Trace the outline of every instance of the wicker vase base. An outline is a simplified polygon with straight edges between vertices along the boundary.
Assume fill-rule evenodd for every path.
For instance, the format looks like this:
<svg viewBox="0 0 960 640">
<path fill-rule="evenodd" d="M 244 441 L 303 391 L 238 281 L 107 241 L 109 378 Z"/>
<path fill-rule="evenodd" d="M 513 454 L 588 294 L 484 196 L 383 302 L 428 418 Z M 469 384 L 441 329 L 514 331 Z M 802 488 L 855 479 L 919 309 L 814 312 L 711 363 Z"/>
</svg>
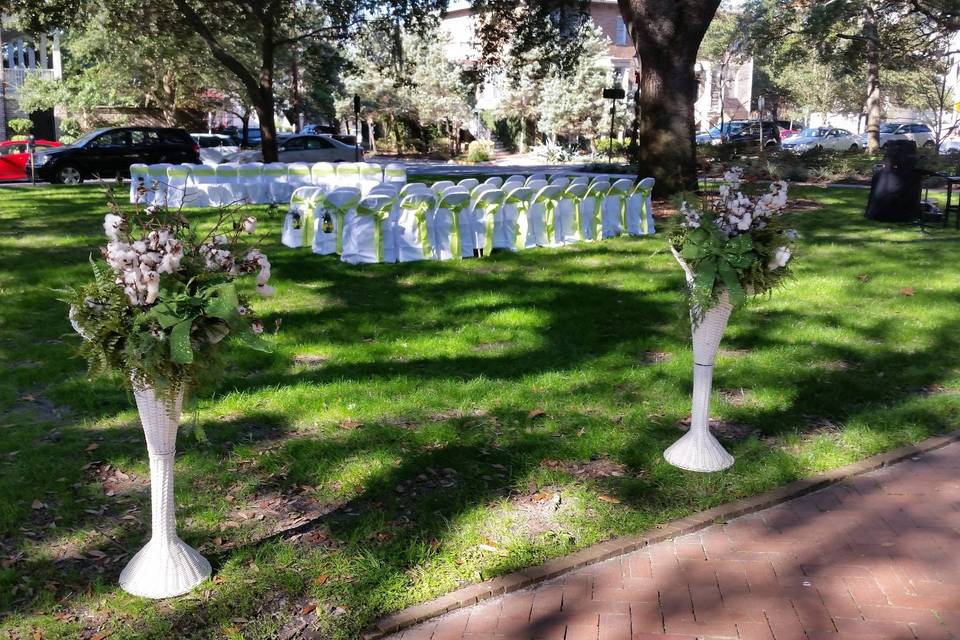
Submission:
<svg viewBox="0 0 960 640">
<path fill-rule="evenodd" d="M 120 576 L 120 585 L 127 592 L 137 596 L 155 599 L 169 598 L 187 593 L 211 574 L 211 565 L 201 554 L 178 538 L 172 540 L 160 541 L 153 539 L 144 546 L 125 567 Z"/>
<path fill-rule="evenodd" d="M 670 464 L 689 471 L 702 472 L 714 472 L 724 470 L 732 466 L 735 460 L 709 431 L 697 431 L 691 430 L 672 445 L 664 452 L 664 457 Z"/>
</svg>

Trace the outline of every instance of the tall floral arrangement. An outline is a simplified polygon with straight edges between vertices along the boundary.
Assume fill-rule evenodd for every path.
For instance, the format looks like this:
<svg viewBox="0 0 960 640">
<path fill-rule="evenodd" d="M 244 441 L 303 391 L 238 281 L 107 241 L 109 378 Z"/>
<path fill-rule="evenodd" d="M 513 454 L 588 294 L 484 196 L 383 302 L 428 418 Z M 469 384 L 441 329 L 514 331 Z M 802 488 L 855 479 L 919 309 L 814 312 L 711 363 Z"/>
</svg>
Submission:
<svg viewBox="0 0 960 640">
<path fill-rule="evenodd" d="M 123 208 L 108 191 L 108 212 L 104 218 L 103 227 L 107 242 L 100 250 L 100 259 L 91 258 L 94 278 L 85 284 L 63 291 L 72 325 L 84 340 L 80 351 L 87 360 L 92 374 L 118 370 L 138 388 L 153 388 L 159 397 L 171 400 L 194 378 L 200 365 L 211 363 L 213 351 L 227 336 L 234 336 L 252 348 L 268 351 L 269 344 L 262 339 L 263 325 L 254 313 L 247 294 L 238 286 L 240 278 L 253 278 L 253 290 L 265 297 L 275 292 L 269 283 L 272 268 L 256 237 L 257 220 L 238 207 L 223 207 L 215 224 L 203 233 L 190 224 L 181 211 L 159 206 Z"/>
<path fill-rule="evenodd" d="M 771 290 L 788 277 L 797 233 L 783 224 L 781 215 L 787 205 L 787 182 L 773 182 L 767 192 L 752 196 L 743 193 L 743 170 L 734 168 L 725 173 L 716 193 L 702 197 L 698 205 L 683 201 L 680 207 L 679 221 L 670 237 L 671 249 L 691 275 L 689 291 L 692 305 L 701 310 L 709 309 L 717 303 L 723 291 L 727 290 L 732 306 L 738 306 L 744 303 L 748 295 L 760 294 Z"/>
</svg>

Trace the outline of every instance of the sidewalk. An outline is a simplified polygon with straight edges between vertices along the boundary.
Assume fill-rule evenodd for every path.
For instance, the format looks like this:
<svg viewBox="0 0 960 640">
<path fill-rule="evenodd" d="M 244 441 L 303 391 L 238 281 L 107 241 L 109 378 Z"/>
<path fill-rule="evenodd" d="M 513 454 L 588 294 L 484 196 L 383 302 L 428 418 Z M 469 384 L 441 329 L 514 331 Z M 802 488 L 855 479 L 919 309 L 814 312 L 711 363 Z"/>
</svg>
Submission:
<svg viewBox="0 0 960 640">
<path fill-rule="evenodd" d="M 559 579 L 457 611 L 391 636 L 392 640 L 549 640 L 712 639 L 769 640 L 923 640 L 960 639 L 960 443 L 954 443 L 785 503 L 573 572 Z"/>
</svg>

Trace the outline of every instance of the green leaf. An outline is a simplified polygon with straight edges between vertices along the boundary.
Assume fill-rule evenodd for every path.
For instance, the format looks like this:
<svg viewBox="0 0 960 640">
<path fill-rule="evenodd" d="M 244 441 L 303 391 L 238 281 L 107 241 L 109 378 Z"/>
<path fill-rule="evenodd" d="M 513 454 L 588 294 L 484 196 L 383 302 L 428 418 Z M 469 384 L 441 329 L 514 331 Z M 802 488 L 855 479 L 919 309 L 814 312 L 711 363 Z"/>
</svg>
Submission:
<svg viewBox="0 0 960 640">
<path fill-rule="evenodd" d="M 179 364 L 191 364 L 193 361 L 193 353 L 190 340 L 193 318 L 189 318 L 173 326 L 170 336 L 170 351 L 172 362 Z"/>
<path fill-rule="evenodd" d="M 264 352 L 272 352 L 272 345 L 258 335 L 248 331 L 242 331 L 237 333 L 237 337 L 247 346 L 253 349 Z"/>
<path fill-rule="evenodd" d="M 204 308 L 204 314 L 229 321 L 237 316 L 237 310 L 239 303 L 235 288 L 233 284 L 225 284 L 212 288 L 216 295 L 209 300 Z"/>
</svg>

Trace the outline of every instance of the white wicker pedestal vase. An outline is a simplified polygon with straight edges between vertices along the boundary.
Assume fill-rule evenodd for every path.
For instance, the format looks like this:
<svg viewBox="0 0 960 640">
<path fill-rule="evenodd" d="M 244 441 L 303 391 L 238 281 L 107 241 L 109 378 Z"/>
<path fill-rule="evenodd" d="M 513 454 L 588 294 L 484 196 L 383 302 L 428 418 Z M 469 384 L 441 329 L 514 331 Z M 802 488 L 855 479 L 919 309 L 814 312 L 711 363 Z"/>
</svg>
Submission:
<svg viewBox="0 0 960 640">
<path fill-rule="evenodd" d="M 734 464 L 734 459 L 722 446 L 709 429 L 709 408 L 712 385 L 713 368 L 717 351 L 732 310 L 728 295 L 725 290 L 716 305 L 701 315 L 695 307 L 691 309 L 694 367 L 691 426 L 688 432 L 664 452 L 664 458 L 670 463 L 682 469 L 699 472 L 711 472 L 724 470 Z M 692 272 L 679 255 L 674 251 L 675 256 L 687 275 L 688 283 L 692 283 Z"/>
<path fill-rule="evenodd" d="M 157 599 L 177 596 L 188 592 L 212 573 L 208 561 L 195 550 L 181 541 L 177 535 L 174 508 L 174 462 L 177 432 L 182 403 L 182 390 L 177 397 L 173 407 L 169 407 L 156 397 L 152 388 L 139 389 L 134 385 L 134 393 L 145 435 L 150 460 L 152 515 L 152 529 L 150 541 L 134 556 L 121 573 L 120 584 L 125 591 L 138 596 Z"/>
</svg>

